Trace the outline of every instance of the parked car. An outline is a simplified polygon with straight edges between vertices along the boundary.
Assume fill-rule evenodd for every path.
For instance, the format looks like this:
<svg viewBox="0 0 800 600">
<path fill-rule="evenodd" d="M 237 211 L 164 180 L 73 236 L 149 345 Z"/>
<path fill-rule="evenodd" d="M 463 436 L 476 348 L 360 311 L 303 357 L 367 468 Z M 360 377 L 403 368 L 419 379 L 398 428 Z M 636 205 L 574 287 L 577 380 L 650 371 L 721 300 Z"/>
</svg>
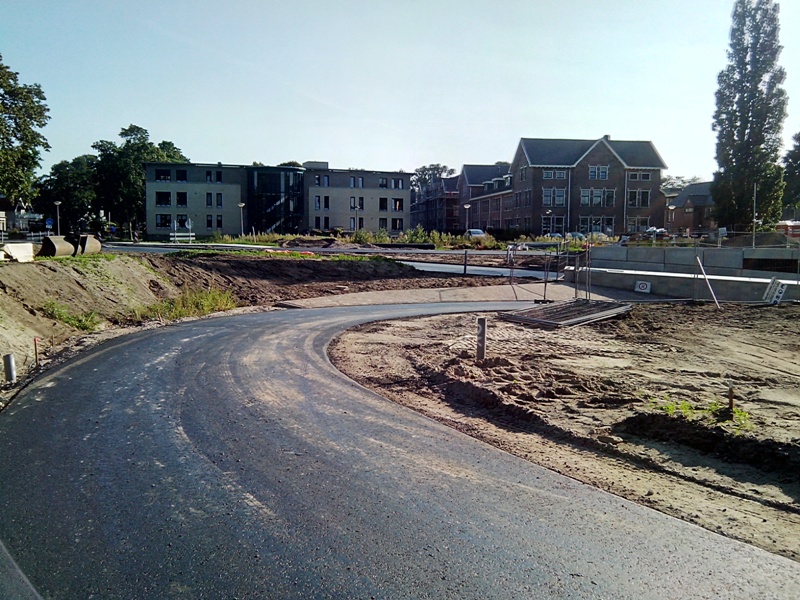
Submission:
<svg viewBox="0 0 800 600">
<path fill-rule="evenodd" d="M 464 235 L 464 237 L 469 239 L 474 238 L 484 237 L 486 235 L 484 231 L 480 229 L 468 229 Z"/>
</svg>

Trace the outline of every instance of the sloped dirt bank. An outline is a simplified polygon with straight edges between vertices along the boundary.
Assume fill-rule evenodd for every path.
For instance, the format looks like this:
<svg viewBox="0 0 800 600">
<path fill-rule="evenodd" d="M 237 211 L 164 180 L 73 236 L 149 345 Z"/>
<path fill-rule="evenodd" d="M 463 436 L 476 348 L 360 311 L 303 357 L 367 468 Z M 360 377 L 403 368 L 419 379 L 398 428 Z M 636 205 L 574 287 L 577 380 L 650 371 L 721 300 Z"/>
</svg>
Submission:
<svg viewBox="0 0 800 600">
<path fill-rule="evenodd" d="M 129 326 L 132 311 L 178 296 L 185 290 L 223 289 L 231 291 L 241 306 L 269 307 L 278 302 L 363 291 L 491 285 L 499 283 L 498 278 L 454 278 L 438 274 L 425 274 L 391 260 L 336 260 L 332 258 L 290 258 L 266 254 L 258 255 L 196 253 L 160 255 L 143 253 L 127 255 L 100 254 L 91 257 L 44 260 L 28 263 L 0 263 L 0 354 L 14 354 L 19 378 L 35 367 L 34 339 L 38 340 L 40 365 L 105 338 Z M 90 315 L 94 325 L 92 334 L 70 326 L 62 319 L 52 317 L 55 312 L 75 317 Z M 0 380 L 0 408 L 15 388 Z"/>
<path fill-rule="evenodd" d="M 329 350 L 333 362 L 353 379 L 394 400 L 531 461 L 667 513 L 800 561 L 800 344 L 800 306 L 767 307 L 724 305 L 722 312 L 709 305 L 637 305 L 631 313 L 616 320 L 556 332 L 532 329 L 490 317 L 487 359 L 475 360 L 475 315 L 444 316 L 365 325 L 340 337 Z M 728 411 L 728 389 L 732 384 L 735 412 Z"/>
</svg>

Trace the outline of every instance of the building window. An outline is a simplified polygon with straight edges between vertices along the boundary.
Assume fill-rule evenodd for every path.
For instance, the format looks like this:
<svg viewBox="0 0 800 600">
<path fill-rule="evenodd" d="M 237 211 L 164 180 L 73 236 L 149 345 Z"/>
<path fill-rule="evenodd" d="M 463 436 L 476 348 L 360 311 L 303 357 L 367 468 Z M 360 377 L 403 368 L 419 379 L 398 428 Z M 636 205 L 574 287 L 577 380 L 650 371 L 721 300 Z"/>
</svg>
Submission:
<svg viewBox="0 0 800 600">
<path fill-rule="evenodd" d="M 613 207 L 615 204 L 615 189 L 604 189 L 604 206 L 609 207 Z"/>
<path fill-rule="evenodd" d="M 639 180 L 644 181 L 651 181 L 651 173 L 647 172 L 629 172 L 629 180 L 635 181 Z"/>
<path fill-rule="evenodd" d="M 185 207 L 188 205 L 188 192 L 176 192 L 176 206 L 180 206 Z"/>
<path fill-rule="evenodd" d="M 520 169 L 520 181 L 524 181 L 526 180 L 527 166 L 521 166 Z"/>
<path fill-rule="evenodd" d="M 650 206 L 650 190 L 628 190 L 628 207 L 633 208 L 646 208 Z"/>
<path fill-rule="evenodd" d="M 350 210 L 356 210 L 357 208 L 356 197 L 350 197 Z"/>
<path fill-rule="evenodd" d="M 649 226 L 649 217 L 629 217 L 627 220 L 627 232 L 632 233 L 639 232 L 643 232 L 647 230 Z"/>
<path fill-rule="evenodd" d="M 395 212 L 402 212 L 403 208 L 404 202 L 402 198 L 393 198 L 392 201 L 392 211 Z"/>
<path fill-rule="evenodd" d="M 555 178 L 558 179 L 566 179 L 566 171 L 560 170 L 562 171 L 555 171 Z"/>
<path fill-rule="evenodd" d="M 355 186 L 355 176 L 350 176 L 349 179 L 349 187 L 354 188 Z"/>
<path fill-rule="evenodd" d="M 163 192 L 157 191 L 155 201 L 156 206 L 171 206 L 171 192 Z"/>
<path fill-rule="evenodd" d="M 187 170 L 183 169 L 180 169 L 176 170 L 176 182 L 180 182 L 184 183 L 188 181 Z"/>
<path fill-rule="evenodd" d="M 643 172 L 640 177 L 642 181 L 650 181 L 651 177 L 651 174 L 648 172 Z"/>
<path fill-rule="evenodd" d="M 584 233 L 603 233 L 608 235 L 612 235 L 614 230 L 614 217 L 604 217 L 582 216 L 580 218 L 580 230 Z"/>
<path fill-rule="evenodd" d="M 320 229 L 321 225 L 321 218 L 318 216 L 317 215 L 314 219 L 314 228 L 316 229 Z"/>
<path fill-rule="evenodd" d="M 587 189 L 580 189 L 580 206 L 589 206 L 590 202 L 590 194 L 591 190 Z"/>
<path fill-rule="evenodd" d="M 213 193 L 207 191 L 206 196 L 206 207 L 212 207 L 213 205 Z"/>
<path fill-rule="evenodd" d="M 379 228 L 380 229 L 387 230 L 388 228 L 388 222 L 387 218 L 379 218 L 378 222 Z"/>
<path fill-rule="evenodd" d="M 206 172 L 206 183 L 212 183 L 212 171 L 208 170 Z"/>
<path fill-rule="evenodd" d="M 183 228 L 187 228 L 188 219 L 188 215 L 184 214 L 179 214 L 177 215 L 176 216 L 176 220 L 179 227 Z"/>
<path fill-rule="evenodd" d="M 170 169 L 155 169 L 155 181 L 167 182 L 171 181 L 171 173 Z"/>
<path fill-rule="evenodd" d="M 216 196 L 216 204 L 217 208 L 222 208 L 223 206 L 223 194 L 221 193 L 217 193 Z"/>
<path fill-rule="evenodd" d="M 552 206 L 552 201 L 554 193 L 554 188 L 543 188 L 543 197 L 542 206 Z"/>
<path fill-rule="evenodd" d="M 545 235 L 549 233 L 564 233 L 564 216 L 546 215 L 541 217 L 542 229 L 542 235 Z M 526 218 L 524 221 L 526 229 L 530 229 L 530 219 Z"/>
<path fill-rule="evenodd" d="M 325 187 L 329 187 L 330 180 L 328 175 L 324 175 L 322 178 L 322 186 Z"/>
<path fill-rule="evenodd" d="M 628 178 L 633 181 L 638 181 L 639 179 L 639 173 L 637 172 L 630 172 Z"/>
<path fill-rule="evenodd" d="M 393 218 L 391 221 L 391 229 L 395 231 L 402 231 L 403 229 L 403 218 Z"/>
<path fill-rule="evenodd" d="M 222 183 L 222 171 L 216 171 L 216 183 Z"/>
<path fill-rule="evenodd" d="M 216 215 L 216 228 L 218 229 L 222 229 L 223 225 L 223 216 L 221 215 Z"/>
<path fill-rule="evenodd" d="M 555 206 L 564 206 L 565 204 L 566 192 L 566 188 L 555 188 L 555 195 L 554 202 Z"/>
<path fill-rule="evenodd" d="M 171 214 L 156 214 L 156 228 L 163 229 L 167 229 L 171 228 Z"/>
<path fill-rule="evenodd" d="M 551 170 L 546 170 L 544 171 L 543 172 L 543 179 L 553 179 L 554 175 L 554 172 Z"/>
<path fill-rule="evenodd" d="M 404 186 L 402 178 L 392 178 L 391 183 L 392 189 L 403 189 Z"/>
<path fill-rule="evenodd" d="M 364 178 L 363 176 L 359 176 L 358 179 L 358 187 L 360 188 L 364 188 Z"/>
<path fill-rule="evenodd" d="M 385 212 L 388 211 L 388 198 L 379 198 L 379 211 Z"/>
<path fill-rule="evenodd" d="M 603 203 L 603 194 L 602 189 L 592 189 L 592 206 L 601 207 Z"/>
<path fill-rule="evenodd" d="M 212 215 L 206 215 L 206 228 L 210 230 L 211 229 L 213 228 L 213 219 Z"/>
<path fill-rule="evenodd" d="M 608 166 L 589 166 L 589 180 L 608 180 Z"/>
<path fill-rule="evenodd" d="M 356 229 L 356 218 L 354 217 L 350 217 L 349 222 L 349 228 L 351 231 L 355 231 Z"/>
<path fill-rule="evenodd" d="M 315 210 L 321 210 L 321 196 L 319 195 L 315 195 L 314 200 L 314 206 Z"/>
<path fill-rule="evenodd" d="M 316 186 L 320 186 L 321 184 L 321 176 L 319 175 L 315 175 L 314 178 L 314 185 Z"/>
<path fill-rule="evenodd" d="M 327 217 L 327 216 L 323 218 L 323 223 L 325 231 L 330 229 L 330 217 Z"/>
<path fill-rule="evenodd" d="M 379 188 L 384 189 L 388 188 L 388 179 L 384 177 L 380 177 L 379 180 Z"/>
<path fill-rule="evenodd" d="M 329 210 L 330 208 L 330 197 L 328 196 L 324 196 L 323 199 L 323 206 L 324 210 Z"/>
</svg>

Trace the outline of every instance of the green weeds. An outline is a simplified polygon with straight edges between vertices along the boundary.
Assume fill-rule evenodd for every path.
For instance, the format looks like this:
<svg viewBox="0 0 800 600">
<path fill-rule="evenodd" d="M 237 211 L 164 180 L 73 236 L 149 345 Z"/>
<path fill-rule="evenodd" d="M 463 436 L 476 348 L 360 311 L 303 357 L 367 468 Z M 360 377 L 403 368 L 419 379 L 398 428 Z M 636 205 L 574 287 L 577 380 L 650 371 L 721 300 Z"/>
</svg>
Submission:
<svg viewBox="0 0 800 600">
<path fill-rule="evenodd" d="M 79 315 L 72 314 L 66 306 L 51 300 L 45 303 L 41 310 L 47 317 L 61 322 L 69 326 L 83 331 L 90 332 L 94 331 L 100 323 L 100 317 L 93 311 L 85 312 Z"/>
<path fill-rule="evenodd" d="M 134 310 L 130 318 L 136 322 L 142 322 L 155 319 L 164 320 L 174 320 L 187 317 L 197 317 L 206 315 L 211 313 L 229 310 L 238 307 L 237 303 L 231 292 L 213 289 L 200 291 L 188 291 L 176 298 L 167 300 L 152 306 L 141 309 Z"/>
</svg>

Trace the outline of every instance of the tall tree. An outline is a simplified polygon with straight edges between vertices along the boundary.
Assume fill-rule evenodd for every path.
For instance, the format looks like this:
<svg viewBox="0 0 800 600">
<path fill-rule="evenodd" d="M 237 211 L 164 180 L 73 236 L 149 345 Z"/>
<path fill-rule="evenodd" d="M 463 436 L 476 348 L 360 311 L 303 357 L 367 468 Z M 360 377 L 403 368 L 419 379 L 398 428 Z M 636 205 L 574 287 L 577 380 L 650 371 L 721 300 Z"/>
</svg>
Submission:
<svg viewBox="0 0 800 600">
<path fill-rule="evenodd" d="M 783 202 L 784 209 L 793 209 L 794 214 L 793 218 L 797 219 L 797 214 L 800 209 L 800 132 L 793 137 L 794 145 L 784 156 L 784 165 L 785 173 L 784 177 L 786 186 L 784 191 Z"/>
<path fill-rule="evenodd" d="M 455 172 L 455 170 L 444 165 L 436 163 L 416 168 L 411 177 L 411 188 L 417 191 L 421 191 L 422 186 L 427 185 L 440 178 L 452 176 Z"/>
<path fill-rule="evenodd" d="M 719 74 L 714 117 L 712 129 L 717 132 L 716 158 L 719 170 L 715 173 L 711 191 L 715 201 L 718 223 L 737 229 L 748 229 L 757 217 L 769 226 L 780 218 L 783 189 L 782 167 L 777 164 L 780 148 L 782 126 L 786 116 L 787 96 L 783 86 L 786 71 L 777 64 L 782 47 L 779 43 L 779 5 L 772 0 L 735 0 L 728 53 L 728 66 Z M 754 214 L 754 189 L 757 202 Z"/>
<path fill-rule="evenodd" d="M 43 128 L 49 119 L 45 96 L 39 84 L 25 85 L 19 83 L 18 74 L 4 64 L 0 54 L 0 193 L 4 193 L 10 200 L 28 199 L 35 181 L 35 171 L 40 163 L 40 151 L 51 148 L 46 139 L 38 129 Z"/>
<path fill-rule="evenodd" d="M 143 221 L 145 217 L 145 162 L 189 162 L 188 158 L 171 141 L 162 141 L 157 145 L 150 141 L 148 131 L 136 125 L 132 125 L 120 131 L 119 137 L 124 141 L 120 144 L 102 139 L 91 146 L 98 153 L 97 172 L 97 194 L 94 208 L 97 212 L 104 210 L 111 213 L 113 219 L 118 222 Z"/>
</svg>

